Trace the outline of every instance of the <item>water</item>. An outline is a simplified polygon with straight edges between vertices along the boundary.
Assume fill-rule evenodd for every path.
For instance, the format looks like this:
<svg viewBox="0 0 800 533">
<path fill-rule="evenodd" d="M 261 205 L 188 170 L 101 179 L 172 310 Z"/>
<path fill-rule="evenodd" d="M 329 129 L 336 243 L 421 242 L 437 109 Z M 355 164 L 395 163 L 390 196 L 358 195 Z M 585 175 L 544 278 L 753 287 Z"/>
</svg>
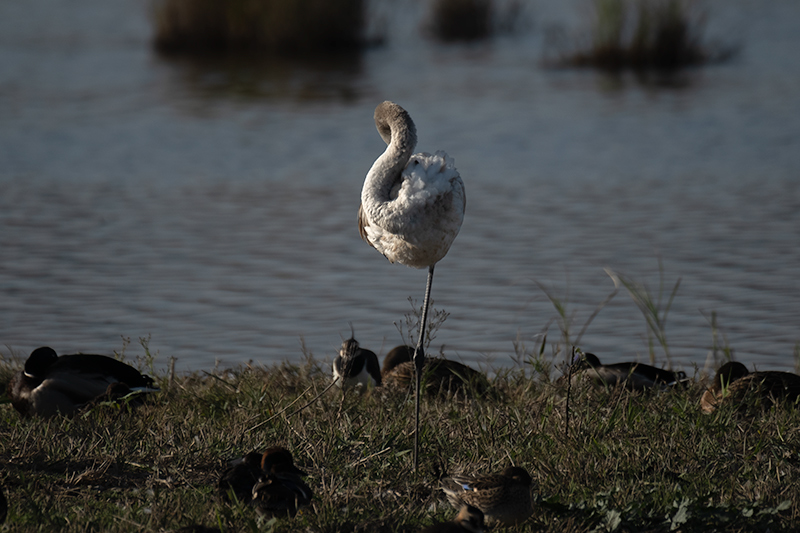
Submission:
<svg viewBox="0 0 800 533">
<path fill-rule="evenodd" d="M 440 46 L 418 37 L 418 12 L 410 11 L 393 24 L 388 46 L 341 63 L 204 64 L 164 60 L 153 53 L 144 2 L 67 1 L 0 3 L 0 346 L 0 355 L 24 355 L 45 344 L 62 353 L 77 351 L 111 353 L 132 337 L 129 356 L 143 353 L 135 339 L 147 336 L 161 366 L 173 355 L 183 371 L 253 361 L 264 364 L 302 359 L 301 341 L 317 358 L 331 358 L 353 324 L 359 342 L 382 354 L 403 340 L 395 327 L 423 296 L 425 272 L 391 264 L 359 239 L 355 219 L 363 176 L 384 147 L 371 122 L 375 104 L 389 98 L 410 111 L 419 131 L 419 150 L 443 149 L 454 156 L 467 188 L 467 212 L 460 236 L 437 269 L 433 289 L 434 306 L 450 313 L 432 345 L 465 362 L 511 366 L 515 339 L 534 350 L 546 329 L 548 344 L 559 337 L 555 311 L 541 287 L 568 304 L 573 338 L 614 286 L 607 269 L 658 289 L 660 259 L 666 295 L 681 280 L 665 326 L 673 364 L 691 370 L 706 365 L 712 339 L 711 314 L 739 360 L 762 369 L 794 369 L 793 351 L 800 340 L 800 65 L 796 2 L 711 2 L 708 35 L 724 40 L 732 34 L 744 47 L 735 61 L 686 73 L 679 87 L 644 86 L 629 78 L 616 80 L 588 71 L 541 69 L 543 31 L 556 24 L 580 28 L 579 10 L 532 3 L 530 31 L 481 46 Z M 594 319 L 579 343 L 605 361 L 649 360 L 645 320 L 624 288 Z M 666 364 L 663 351 L 656 347 L 657 364 Z"/>
</svg>

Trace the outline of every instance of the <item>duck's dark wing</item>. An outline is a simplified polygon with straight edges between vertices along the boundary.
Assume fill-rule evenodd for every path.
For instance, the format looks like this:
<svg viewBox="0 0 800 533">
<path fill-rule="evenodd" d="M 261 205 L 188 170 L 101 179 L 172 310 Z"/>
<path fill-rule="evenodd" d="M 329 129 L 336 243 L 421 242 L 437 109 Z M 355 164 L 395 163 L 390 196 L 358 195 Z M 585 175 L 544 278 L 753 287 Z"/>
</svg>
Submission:
<svg viewBox="0 0 800 533">
<path fill-rule="evenodd" d="M 432 375 L 438 383 L 439 389 L 453 392 L 471 390 L 478 395 L 482 395 L 486 393 L 489 387 L 488 382 L 483 374 L 466 365 L 456 361 L 445 359 L 432 358 L 426 362 L 430 369 Z"/>
<path fill-rule="evenodd" d="M 153 380 L 148 376 L 142 374 L 136 369 L 122 362 L 107 356 L 91 354 L 73 354 L 59 357 L 48 369 L 48 376 L 59 373 L 83 374 L 97 376 L 103 376 L 107 383 L 122 382 L 132 389 L 140 387 L 153 388 Z"/>
<path fill-rule="evenodd" d="M 381 371 L 382 375 L 386 375 L 396 367 L 404 363 L 413 361 L 413 357 L 415 349 L 413 347 L 406 345 L 401 345 L 394 348 L 388 352 L 384 359 L 384 362 Z"/>
<path fill-rule="evenodd" d="M 626 381 L 634 389 L 649 388 L 655 386 L 673 385 L 686 378 L 684 372 L 675 372 L 636 362 L 624 362 L 600 366 L 595 371 L 602 376 L 616 376 L 616 383 Z M 611 380 L 607 379 L 606 382 L 611 384 Z"/>
<path fill-rule="evenodd" d="M 287 515 L 294 517 L 301 504 L 300 501 L 301 496 L 288 484 L 275 475 L 270 475 L 257 483 L 252 490 L 252 502 L 261 512 L 265 512 L 271 515 Z"/>
<path fill-rule="evenodd" d="M 645 376 L 657 383 L 669 385 L 679 382 L 686 377 L 684 372 L 667 370 L 644 364 L 638 363 L 634 363 L 632 366 L 632 371 Z"/>
<path fill-rule="evenodd" d="M 298 507 L 302 506 L 309 505 L 313 497 L 313 493 L 311 489 L 302 479 L 299 475 L 289 473 L 289 474 L 278 473 L 274 476 L 286 487 L 294 492 L 296 501 Z"/>
<path fill-rule="evenodd" d="M 731 383 L 727 390 L 725 401 L 746 402 L 750 399 L 762 401 L 762 407 L 769 408 L 774 401 L 784 401 L 790 403 L 797 403 L 800 398 L 800 376 L 788 372 L 766 371 L 749 374 Z"/>
<path fill-rule="evenodd" d="M 346 379 L 360 374 L 364 366 L 364 358 L 356 355 L 348 357 L 338 356 L 334 359 L 333 365 L 336 373 Z"/>
<path fill-rule="evenodd" d="M 370 350 L 360 349 L 359 352 L 364 361 L 368 373 L 375 382 L 376 386 L 381 386 L 381 368 L 376 354 Z"/>
<path fill-rule="evenodd" d="M 218 483 L 218 488 L 224 501 L 229 501 L 231 491 L 240 502 L 247 503 L 251 501 L 253 489 L 259 479 L 263 475 L 259 463 L 261 455 L 253 451 L 253 455 L 249 454 L 239 460 L 232 462 L 229 467 L 224 470 Z"/>
</svg>

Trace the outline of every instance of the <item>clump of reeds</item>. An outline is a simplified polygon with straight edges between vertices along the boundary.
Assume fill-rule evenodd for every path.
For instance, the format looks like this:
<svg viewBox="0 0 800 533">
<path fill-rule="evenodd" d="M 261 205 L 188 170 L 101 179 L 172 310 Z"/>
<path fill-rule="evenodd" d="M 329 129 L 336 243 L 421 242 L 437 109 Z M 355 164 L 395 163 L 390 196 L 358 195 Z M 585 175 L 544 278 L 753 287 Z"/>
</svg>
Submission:
<svg viewBox="0 0 800 533">
<path fill-rule="evenodd" d="M 365 12 L 365 0 L 152 0 L 152 16 L 155 27 L 154 44 L 157 50 L 166 53 L 194 53 L 244 51 L 264 51 L 293 54 L 356 48 L 363 43 Z"/>
<path fill-rule="evenodd" d="M 589 44 L 579 49 L 563 54 L 561 61 L 567 65 L 595 67 L 612 71 L 627 69 L 638 70 L 670 70 L 725 59 L 731 54 L 732 50 L 713 50 L 703 43 L 703 32 L 705 25 L 705 15 L 697 9 L 691 0 L 593 0 L 594 23 Z"/>
<path fill-rule="evenodd" d="M 527 21 L 523 13 L 524 9 L 522 0 L 432 0 L 429 10 L 427 27 L 429 35 L 443 42 L 476 41 L 486 39 L 501 33 L 511 33 L 524 26 Z"/>
<path fill-rule="evenodd" d="M 443 41 L 468 41 L 488 38 L 490 34 L 491 26 L 491 19 L 493 6 L 491 0 L 434 0 L 431 9 L 431 32 L 437 38 Z"/>
</svg>

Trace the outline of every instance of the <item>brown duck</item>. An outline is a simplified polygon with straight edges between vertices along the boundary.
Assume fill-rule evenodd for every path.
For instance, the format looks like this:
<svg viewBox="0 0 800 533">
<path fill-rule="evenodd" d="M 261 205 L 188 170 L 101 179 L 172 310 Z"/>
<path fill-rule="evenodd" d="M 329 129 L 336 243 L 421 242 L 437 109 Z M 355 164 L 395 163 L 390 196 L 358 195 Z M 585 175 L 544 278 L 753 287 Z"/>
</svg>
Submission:
<svg viewBox="0 0 800 533">
<path fill-rule="evenodd" d="M 779 401 L 796 404 L 800 398 L 800 376 L 792 373 L 776 371 L 764 371 L 750 373 L 742 363 L 736 362 L 728 362 L 720 367 L 715 376 L 714 382 L 703 394 L 700 401 L 701 410 L 708 415 L 713 412 L 722 404 L 735 403 L 742 407 L 757 406 L 768 409 L 775 403 Z"/>
<path fill-rule="evenodd" d="M 509 466 L 501 474 L 477 475 L 462 474 L 443 479 L 441 488 L 445 493 L 448 500 L 454 507 L 459 508 L 465 505 L 471 505 L 481 510 L 486 518 L 500 523 L 506 526 L 516 525 L 526 520 L 532 512 L 531 491 L 532 480 L 526 469 L 516 466 Z"/>
<path fill-rule="evenodd" d="M 285 448 L 277 446 L 268 449 L 263 453 L 251 452 L 242 457 L 231 462 L 220 478 L 218 487 L 223 498 L 228 501 L 232 495 L 239 501 L 254 506 L 262 514 L 281 516 L 295 516 L 299 508 L 309 504 L 313 495 L 312 491 L 301 478 L 307 474 L 295 466 L 290 452 Z"/>
<path fill-rule="evenodd" d="M 428 394 L 443 394 L 452 393 L 481 396 L 487 392 L 489 388 L 488 382 L 483 374 L 461 363 L 443 358 L 432 358 L 426 357 L 422 373 L 422 389 Z M 405 390 L 413 387 L 415 370 L 413 361 L 414 347 L 402 345 L 394 348 L 386 355 L 381 372 L 383 383 L 385 387 Z"/>
</svg>

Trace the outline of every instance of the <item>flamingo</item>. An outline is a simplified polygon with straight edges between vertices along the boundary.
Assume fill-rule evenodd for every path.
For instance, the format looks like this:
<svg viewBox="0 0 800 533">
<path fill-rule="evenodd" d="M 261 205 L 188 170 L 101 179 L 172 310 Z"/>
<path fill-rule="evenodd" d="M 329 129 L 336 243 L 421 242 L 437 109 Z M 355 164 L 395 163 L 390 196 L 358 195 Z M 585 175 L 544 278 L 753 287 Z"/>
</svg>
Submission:
<svg viewBox="0 0 800 533">
<path fill-rule="evenodd" d="M 401 106 L 387 100 L 376 107 L 374 117 L 377 130 L 387 145 L 385 152 L 375 161 L 367 175 L 363 186 L 358 216 L 360 237 L 391 261 L 419 269 L 428 267 L 428 275 L 418 339 L 414 355 L 416 384 L 415 391 L 415 422 L 414 471 L 418 466 L 420 382 L 424 359 L 423 345 L 434 267 L 447 253 L 462 224 L 466 202 L 463 182 L 454 165 L 454 160 L 441 150 L 433 154 L 413 152 L 417 141 L 416 128 L 409 114 Z"/>
</svg>

